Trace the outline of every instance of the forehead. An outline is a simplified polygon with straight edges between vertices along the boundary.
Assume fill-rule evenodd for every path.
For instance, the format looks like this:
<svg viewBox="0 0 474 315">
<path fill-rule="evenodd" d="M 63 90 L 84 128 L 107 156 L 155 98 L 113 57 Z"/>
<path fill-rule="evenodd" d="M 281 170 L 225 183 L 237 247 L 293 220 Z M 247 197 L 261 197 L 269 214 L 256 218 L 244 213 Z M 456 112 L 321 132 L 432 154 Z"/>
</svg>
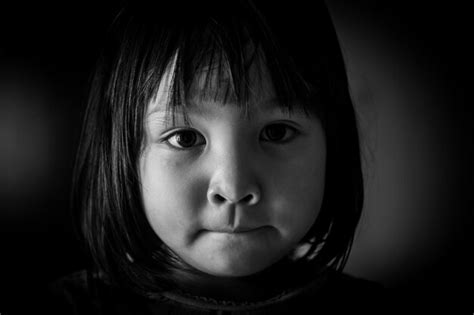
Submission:
<svg viewBox="0 0 474 315">
<path fill-rule="evenodd" d="M 272 80 L 265 63 L 260 60 L 252 62 L 245 74 L 247 76 L 237 82 L 233 78 L 229 67 L 218 63 L 214 63 L 203 66 L 197 69 L 194 73 L 191 82 L 185 90 L 178 94 L 182 99 L 177 100 L 173 98 L 175 93 L 177 76 L 176 73 L 176 57 L 168 65 L 163 74 L 155 96 L 148 105 L 147 110 L 147 114 L 158 112 L 180 112 L 180 109 L 186 109 L 186 111 L 201 111 L 204 104 L 210 104 L 226 106 L 231 105 L 240 107 L 251 112 L 260 111 L 267 111 L 281 108 L 278 102 Z M 236 94 L 236 89 L 240 89 L 240 98 Z M 243 96 L 243 92 L 248 93 Z"/>
</svg>

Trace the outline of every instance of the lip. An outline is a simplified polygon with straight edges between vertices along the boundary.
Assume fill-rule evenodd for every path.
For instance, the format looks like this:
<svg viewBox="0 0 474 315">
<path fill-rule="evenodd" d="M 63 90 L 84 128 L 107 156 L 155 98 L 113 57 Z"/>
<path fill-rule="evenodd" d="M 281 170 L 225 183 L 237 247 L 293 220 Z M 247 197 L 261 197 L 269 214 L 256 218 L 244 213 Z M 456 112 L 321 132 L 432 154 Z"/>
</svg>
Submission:
<svg viewBox="0 0 474 315">
<path fill-rule="evenodd" d="M 236 226 L 238 227 L 230 228 L 231 227 L 227 228 L 228 227 L 213 229 L 208 231 L 219 233 L 232 234 L 239 234 L 253 232 L 266 228 L 267 226 L 254 227 Z"/>
</svg>

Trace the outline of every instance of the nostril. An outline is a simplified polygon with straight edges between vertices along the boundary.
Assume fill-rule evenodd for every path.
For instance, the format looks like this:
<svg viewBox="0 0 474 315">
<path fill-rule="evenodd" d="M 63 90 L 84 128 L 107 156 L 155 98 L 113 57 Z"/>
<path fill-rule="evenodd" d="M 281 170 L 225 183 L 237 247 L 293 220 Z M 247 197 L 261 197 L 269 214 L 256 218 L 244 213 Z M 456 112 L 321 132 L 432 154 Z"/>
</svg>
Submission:
<svg viewBox="0 0 474 315">
<path fill-rule="evenodd" d="M 251 203 L 253 198 L 255 197 L 251 194 L 250 194 L 248 195 L 240 200 L 242 201 L 240 202 L 245 203 Z"/>
<path fill-rule="evenodd" d="M 221 193 L 216 191 L 217 190 L 209 190 L 207 195 L 210 202 L 216 205 L 219 205 L 227 203 L 233 204 L 237 204 L 248 205 L 248 206 L 253 205 L 259 202 L 260 198 L 260 195 L 258 191 L 246 194 L 245 197 L 239 199 L 239 198 L 228 197 L 227 195 Z"/>
<path fill-rule="evenodd" d="M 225 198 L 219 194 L 215 194 L 214 196 L 214 200 L 218 203 L 221 203 L 226 201 L 226 198 Z"/>
</svg>

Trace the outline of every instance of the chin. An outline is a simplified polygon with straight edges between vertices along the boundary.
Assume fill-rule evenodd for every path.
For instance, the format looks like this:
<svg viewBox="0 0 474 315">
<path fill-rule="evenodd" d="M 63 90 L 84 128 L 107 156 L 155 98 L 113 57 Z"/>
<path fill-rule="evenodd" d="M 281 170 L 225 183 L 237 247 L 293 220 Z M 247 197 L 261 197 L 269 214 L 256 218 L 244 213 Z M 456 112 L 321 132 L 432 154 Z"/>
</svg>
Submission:
<svg viewBox="0 0 474 315">
<path fill-rule="evenodd" d="M 219 277 L 244 277 L 253 275 L 264 269 L 265 268 L 261 268 L 257 269 L 252 267 L 247 268 L 240 266 L 236 268 L 233 267 L 207 268 L 204 270 L 200 270 L 208 274 Z"/>
<path fill-rule="evenodd" d="M 221 257 L 213 259 L 211 262 L 204 263 L 199 266 L 194 266 L 198 269 L 203 272 L 214 276 L 223 277 L 243 277 L 252 275 L 257 273 L 265 269 L 271 265 L 273 261 L 258 259 L 254 257 L 247 259 L 242 259 L 242 255 L 241 257 L 235 259 L 228 257 Z"/>
</svg>

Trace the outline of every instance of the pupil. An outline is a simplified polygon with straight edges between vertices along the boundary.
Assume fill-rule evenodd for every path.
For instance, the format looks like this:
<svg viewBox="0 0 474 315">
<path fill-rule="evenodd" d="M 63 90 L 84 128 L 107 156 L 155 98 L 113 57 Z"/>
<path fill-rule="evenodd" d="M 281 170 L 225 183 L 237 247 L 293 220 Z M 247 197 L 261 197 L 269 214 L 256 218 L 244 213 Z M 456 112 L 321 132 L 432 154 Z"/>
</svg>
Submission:
<svg viewBox="0 0 474 315">
<path fill-rule="evenodd" d="M 194 145 L 196 140 L 196 136 L 194 132 L 188 131 L 184 131 L 180 133 L 179 132 L 177 140 L 178 144 L 184 147 L 189 147 Z"/>
<path fill-rule="evenodd" d="M 286 130 L 284 126 L 278 125 L 274 126 L 272 126 L 268 128 L 267 133 L 268 138 L 271 140 L 278 140 L 282 139 L 285 135 L 286 134 Z"/>
</svg>

